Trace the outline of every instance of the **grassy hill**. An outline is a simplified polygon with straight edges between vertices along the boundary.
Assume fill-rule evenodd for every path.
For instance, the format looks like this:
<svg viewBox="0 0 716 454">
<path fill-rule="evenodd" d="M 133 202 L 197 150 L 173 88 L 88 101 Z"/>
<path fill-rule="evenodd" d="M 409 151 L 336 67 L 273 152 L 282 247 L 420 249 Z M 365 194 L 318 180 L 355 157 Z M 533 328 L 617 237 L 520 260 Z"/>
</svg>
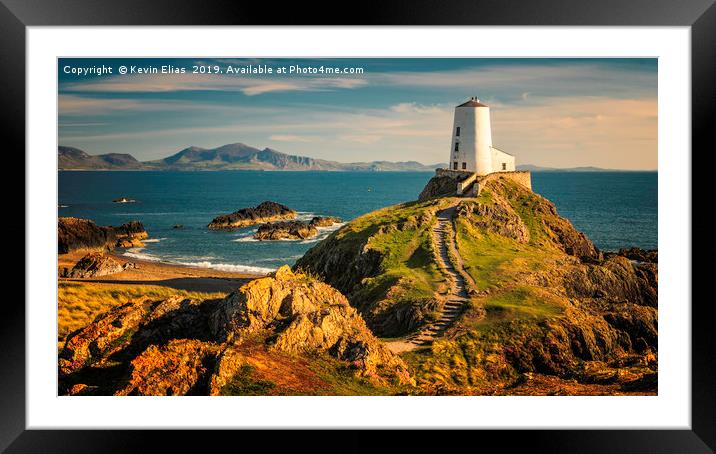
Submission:
<svg viewBox="0 0 716 454">
<path fill-rule="evenodd" d="M 359 309 L 373 331 L 387 339 L 407 335 L 428 324 L 441 309 L 440 294 L 446 284 L 433 259 L 428 231 L 435 221 L 436 211 L 455 204 L 455 246 L 465 270 L 476 284 L 467 309 L 445 334 L 430 346 L 404 354 L 423 390 L 444 393 L 492 393 L 524 382 L 531 374 L 612 387 L 616 393 L 624 383 L 655 374 L 656 336 L 656 264 L 636 264 L 619 255 L 606 257 L 581 233 L 559 215 L 551 202 L 512 181 L 501 179 L 490 182 L 477 199 L 437 198 L 419 203 L 413 202 L 378 210 L 352 222 L 307 252 L 295 266 L 315 273 L 347 295 L 353 305 Z"/>
</svg>

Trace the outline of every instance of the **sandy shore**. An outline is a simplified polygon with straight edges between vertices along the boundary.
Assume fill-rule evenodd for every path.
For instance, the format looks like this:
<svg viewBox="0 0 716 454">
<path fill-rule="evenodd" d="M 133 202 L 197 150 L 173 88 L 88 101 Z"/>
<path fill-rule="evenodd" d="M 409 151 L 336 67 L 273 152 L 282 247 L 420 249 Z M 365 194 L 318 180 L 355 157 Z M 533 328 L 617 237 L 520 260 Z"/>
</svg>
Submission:
<svg viewBox="0 0 716 454">
<path fill-rule="evenodd" d="M 116 274 L 89 279 L 70 279 L 60 278 L 60 281 L 71 281 L 115 284 L 138 285 L 159 285 L 188 291 L 209 292 L 228 292 L 234 290 L 245 283 L 263 275 L 222 271 L 213 269 L 178 265 L 136 259 L 116 254 L 109 254 L 121 264 L 128 262 L 136 263 L 137 268 L 131 268 Z M 77 261 L 85 255 L 86 251 L 76 251 L 68 254 L 59 255 L 58 264 L 58 275 L 65 268 L 71 269 Z"/>
</svg>

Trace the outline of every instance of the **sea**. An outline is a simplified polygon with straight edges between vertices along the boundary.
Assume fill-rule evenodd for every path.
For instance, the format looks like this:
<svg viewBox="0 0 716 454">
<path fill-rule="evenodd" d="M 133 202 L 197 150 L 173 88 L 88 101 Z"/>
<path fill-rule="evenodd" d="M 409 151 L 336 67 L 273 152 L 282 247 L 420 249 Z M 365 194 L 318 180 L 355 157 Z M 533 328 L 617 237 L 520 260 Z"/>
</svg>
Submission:
<svg viewBox="0 0 716 454">
<path fill-rule="evenodd" d="M 58 175 L 58 215 L 91 219 L 100 225 L 118 225 L 131 220 L 141 220 L 149 234 L 144 247 L 129 249 L 123 252 L 127 257 L 230 271 L 257 273 L 269 272 L 284 264 L 292 264 L 309 249 L 343 224 L 321 229 L 318 238 L 292 241 L 254 241 L 255 226 L 233 231 L 210 231 L 205 227 L 214 217 L 267 201 L 277 201 L 297 211 L 301 220 L 317 216 L 335 216 L 347 221 L 379 208 L 415 199 L 433 174 L 425 172 L 328 172 L 248 171 L 177 172 L 157 171 L 60 171 Z M 657 249 L 658 181 L 657 172 L 532 172 L 533 190 L 554 202 L 560 215 L 566 217 L 601 249 L 607 251 L 633 246 L 649 249 Z M 122 197 L 133 199 L 134 203 L 119 204 L 112 201 Z"/>
</svg>

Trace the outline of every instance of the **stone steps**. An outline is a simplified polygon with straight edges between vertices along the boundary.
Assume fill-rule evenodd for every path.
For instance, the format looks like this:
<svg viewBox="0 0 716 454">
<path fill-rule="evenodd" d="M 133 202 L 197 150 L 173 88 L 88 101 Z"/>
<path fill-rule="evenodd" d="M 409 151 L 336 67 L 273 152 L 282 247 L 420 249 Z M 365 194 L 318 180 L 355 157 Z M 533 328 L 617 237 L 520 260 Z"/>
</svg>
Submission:
<svg viewBox="0 0 716 454">
<path fill-rule="evenodd" d="M 438 213 L 438 223 L 433 228 L 433 233 L 436 238 L 436 258 L 439 268 L 451 282 L 448 299 L 444 305 L 439 319 L 429 325 L 418 332 L 407 338 L 408 342 L 421 346 L 429 345 L 447 329 L 459 316 L 462 312 L 468 299 L 464 278 L 455 270 L 448 253 L 447 241 L 452 241 L 452 230 L 451 219 L 455 207 L 453 206 Z"/>
</svg>

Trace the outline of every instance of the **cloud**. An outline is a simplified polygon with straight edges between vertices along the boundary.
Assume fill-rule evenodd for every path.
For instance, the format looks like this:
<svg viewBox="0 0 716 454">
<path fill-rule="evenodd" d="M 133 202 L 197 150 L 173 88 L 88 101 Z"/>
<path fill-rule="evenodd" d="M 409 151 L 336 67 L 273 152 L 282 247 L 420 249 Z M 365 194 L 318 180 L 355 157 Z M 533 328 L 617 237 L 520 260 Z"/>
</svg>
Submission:
<svg viewBox="0 0 716 454">
<path fill-rule="evenodd" d="M 614 168 L 655 168 L 657 164 L 657 127 L 656 70 L 623 70 L 595 63 L 544 64 L 537 62 L 522 65 L 498 64 L 451 71 L 411 71 L 366 73 L 363 78 L 294 77 L 286 78 L 213 77 L 139 76 L 128 79 L 108 79 L 67 87 L 77 91 L 59 96 L 61 115 L 88 115 L 77 121 L 92 122 L 92 116 L 134 113 L 161 111 L 182 110 L 182 121 L 190 127 L 171 122 L 143 123 L 140 128 L 113 120 L 111 130 L 98 134 L 81 134 L 80 128 L 60 132 L 63 142 L 110 147 L 112 143 L 142 158 L 140 149 L 153 149 L 162 154 L 161 146 L 193 143 L 207 147 L 242 141 L 261 148 L 268 142 L 281 143 L 279 151 L 341 161 L 374 160 L 416 160 L 428 163 L 447 161 L 454 106 L 468 96 L 482 94 L 492 113 L 493 140 L 496 146 L 517 156 L 518 162 L 560 167 L 582 165 L 595 165 Z M 133 94 L 184 90 L 237 91 L 249 96 L 258 96 L 265 93 L 299 91 L 337 91 L 329 98 L 319 97 L 324 104 L 306 104 L 305 97 L 281 96 L 281 106 L 245 107 L 228 102 L 216 104 L 203 102 L 203 95 L 191 95 L 195 102 L 149 99 Z M 379 91 L 349 92 L 358 87 L 379 87 Z M 119 97 L 109 99 L 100 94 L 107 89 Z"/>
<path fill-rule="evenodd" d="M 441 71 L 404 71 L 377 73 L 368 76 L 371 84 L 407 87 L 418 87 L 426 89 L 459 89 L 465 91 L 465 96 L 482 95 L 490 105 L 513 98 L 517 100 L 526 101 L 535 93 L 545 96 L 557 96 L 594 95 L 634 97 L 655 95 L 657 78 L 655 71 L 616 69 L 603 64 L 593 63 L 547 64 L 536 62 L 517 65 L 507 63 L 479 66 L 457 70 Z M 516 88 L 519 92 L 514 94 Z"/>
<path fill-rule="evenodd" d="M 391 106 L 390 108 L 393 112 L 404 113 L 414 113 L 432 115 L 442 113 L 446 107 L 435 106 L 437 105 L 430 106 L 426 106 L 413 102 L 404 102 Z"/>
<path fill-rule="evenodd" d="M 96 81 L 80 82 L 70 82 L 63 84 L 61 88 L 62 92 L 83 93 L 157 93 L 189 91 L 228 91 L 240 92 L 248 96 L 253 96 L 273 92 L 306 91 L 327 91 L 341 89 L 354 89 L 367 85 L 367 80 L 359 78 L 347 77 L 330 77 L 296 76 L 292 77 L 270 76 L 261 77 L 250 75 L 186 74 L 158 74 L 128 75 L 112 77 Z"/>
<path fill-rule="evenodd" d="M 273 135 L 269 136 L 269 140 L 273 141 L 284 142 L 297 142 L 306 143 L 317 142 L 322 140 L 322 138 L 318 136 L 307 136 L 287 134 L 282 135 L 278 134 Z"/>
<path fill-rule="evenodd" d="M 384 136 L 372 134 L 354 135 L 348 134 L 350 135 L 341 135 L 337 137 L 342 141 L 345 141 L 358 143 L 363 144 L 373 144 L 381 140 Z"/>
</svg>

